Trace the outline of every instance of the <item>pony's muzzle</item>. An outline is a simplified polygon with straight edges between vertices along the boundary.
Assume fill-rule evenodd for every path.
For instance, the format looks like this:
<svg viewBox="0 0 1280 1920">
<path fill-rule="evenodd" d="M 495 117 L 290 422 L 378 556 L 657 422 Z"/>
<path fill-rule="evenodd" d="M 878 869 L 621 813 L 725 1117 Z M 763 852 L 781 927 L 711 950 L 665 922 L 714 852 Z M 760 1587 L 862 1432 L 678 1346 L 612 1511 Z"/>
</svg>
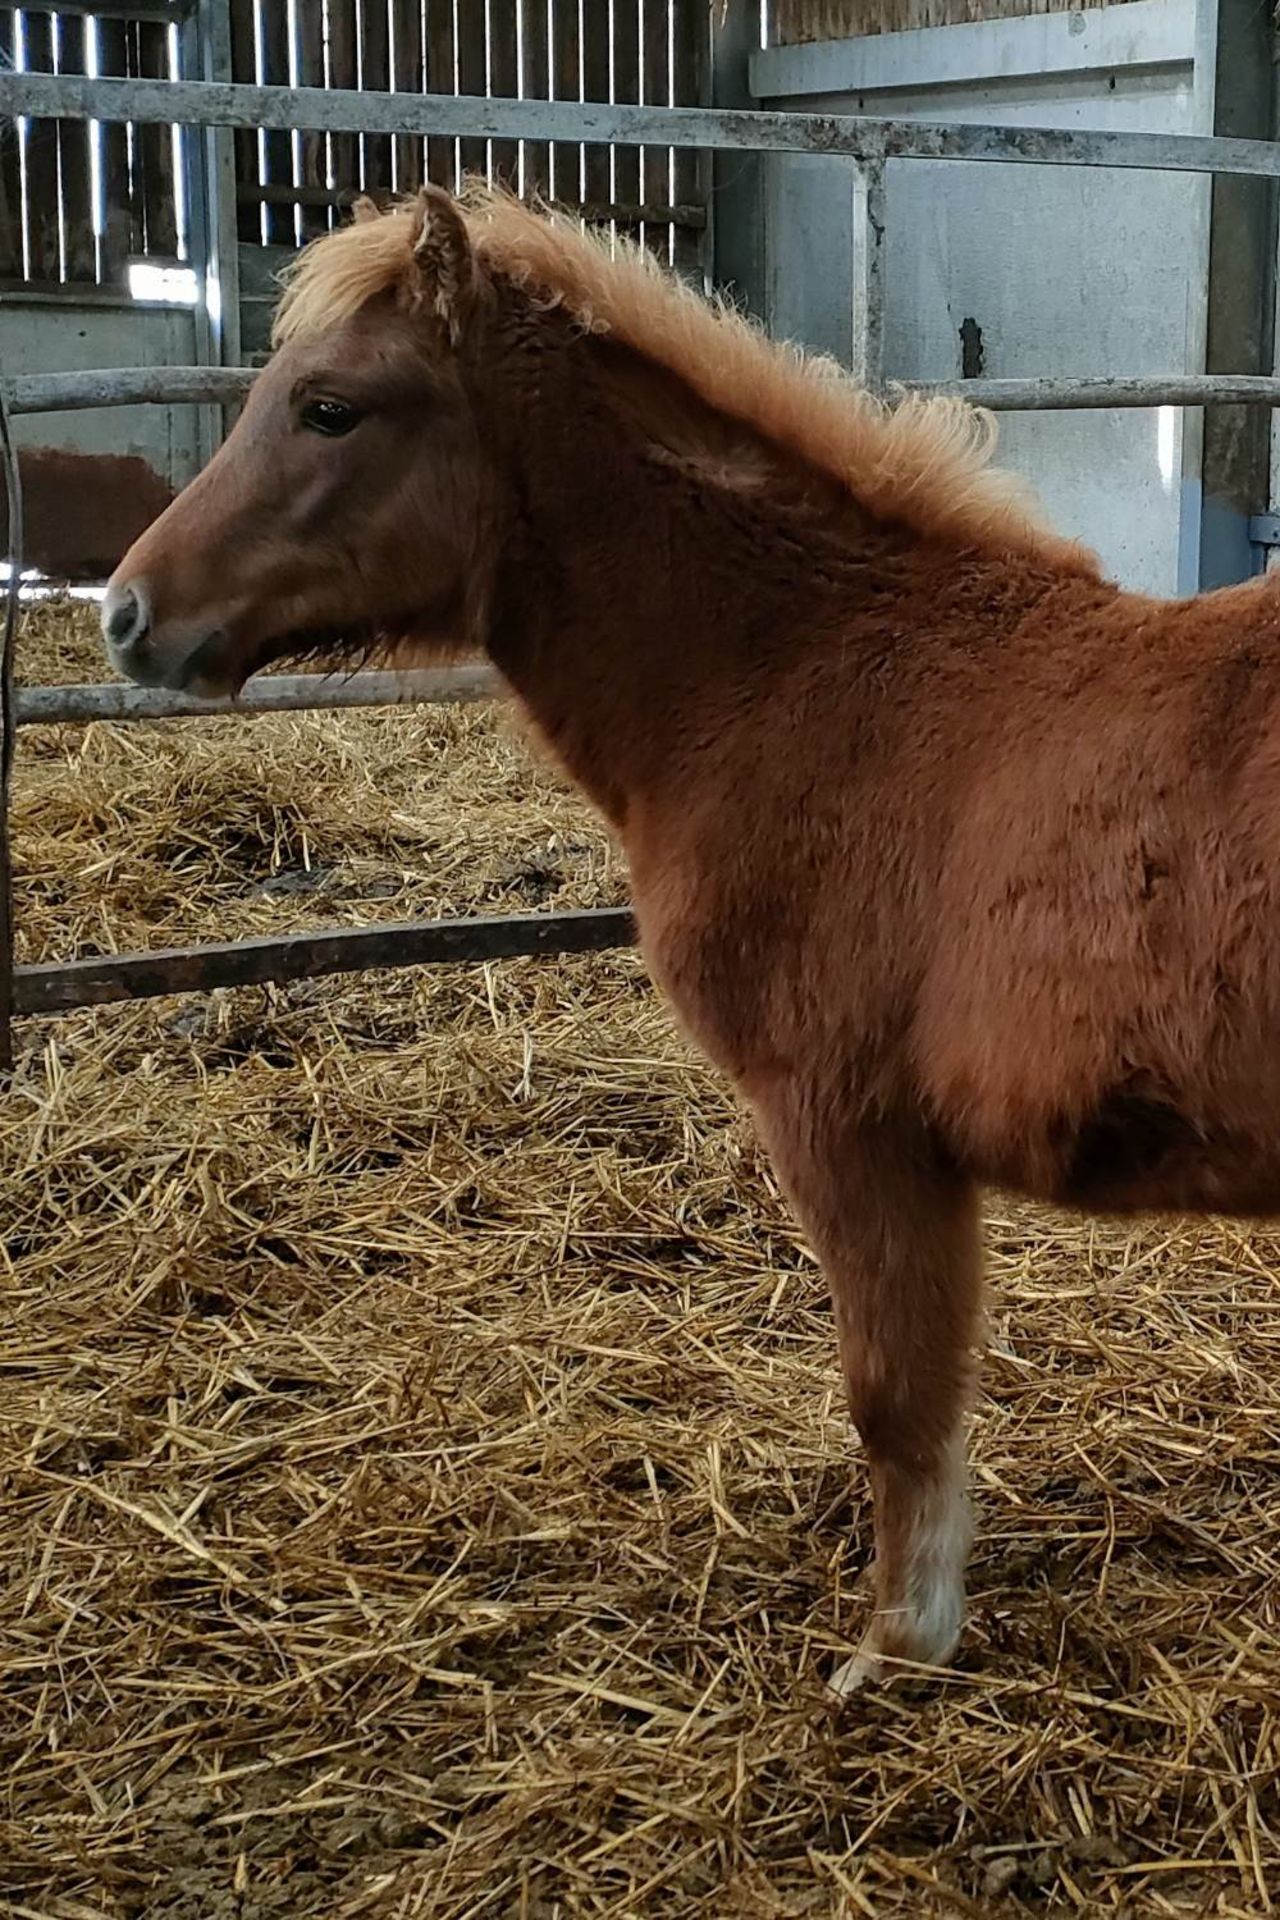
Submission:
<svg viewBox="0 0 1280 1920">
<path fill-rule="evenodd" d="M 151 624 L 149 603 L 143 583 L 118 585 L 112 583 L 108 588 L 102 605 L 101 626 L 109 657 L 118 670 L 135 676 L 145 657 L 146 643 Z"/>
</svg>

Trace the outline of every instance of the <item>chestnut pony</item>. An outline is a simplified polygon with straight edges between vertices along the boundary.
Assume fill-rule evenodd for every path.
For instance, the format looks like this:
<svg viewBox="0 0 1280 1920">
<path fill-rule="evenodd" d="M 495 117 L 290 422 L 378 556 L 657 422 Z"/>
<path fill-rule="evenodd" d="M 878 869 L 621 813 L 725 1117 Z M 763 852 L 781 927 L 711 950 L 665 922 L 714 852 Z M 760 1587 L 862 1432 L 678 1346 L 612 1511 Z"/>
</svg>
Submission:
<svg viewBox="0 0 1280 1920">
<path fill-rule="evenodd" d="M 851 1409 L 869 1458 L 875 1508 L 877 1608 L 861 1651 L 833 1679 L 840 1692 L 901 1662 L 945 1663 L 961 1629 L 968 1526 L 962 1433 L 980 1298 L 977 1189 L 983 1182 L 1090 1209 L 1280 1211 L 1280 596 L 1264 582 L 1170 604 L 1118 591 L 1089 556 L 1038 527 L 987 459 L 990 423 L 955 401 L 874 402 L 831 366 L 777 346 L 667 277 L 647 258 L 495 195 L 426 193 L 320 239 L 302 257 L 280 306 L 276 351 L 221 451 L 120 563 L 103 609 L 111 659 L 139 682 L 229 692 L 267 661 L 328 645 L 350 658 L 378 644 L 485 653 L 626 849 L 647 962 L 693 1037 L 748 1101 L 830 1286 Z"/>
</svg>

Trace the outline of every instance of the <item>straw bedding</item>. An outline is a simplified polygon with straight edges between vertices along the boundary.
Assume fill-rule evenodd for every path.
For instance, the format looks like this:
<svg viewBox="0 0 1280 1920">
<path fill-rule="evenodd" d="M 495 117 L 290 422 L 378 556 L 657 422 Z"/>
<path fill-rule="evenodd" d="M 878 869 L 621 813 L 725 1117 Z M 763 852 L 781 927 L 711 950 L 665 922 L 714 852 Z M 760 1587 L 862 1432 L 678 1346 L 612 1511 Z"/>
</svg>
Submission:
<svg viewBox="0 0 1280 1920">
<path fill-rule="evenodd" d="M 13 1915 L 239 1920 L 310 1914 L 396 1916 L 1263 1915 L 1279 1897 L 1280 1237 L 1231 1225 L 1101 1226 L 991 1201 L 992 1338 L 974 1436 L 978 1524 L 971 1625 L 956 1674 L 917 1697 L 892 1692 L 830 1717 L 820 1679 L 865 1617 L 866 1484 L 845 1430 L 822 1282 L 723 1086 L 681 1044 L 631 954 L 420 971 L 114 1008 L 23 1026 L 21 1066 L 0 1104 L 5 1249 L 0 1416 L 0 1897 Z M 315 923 L 621 900 L 626 880 L 597 827 L 493 712 L 423 711 L 32 731 L 22 738 L 16 802 L 20 929 L 26 958 Z M 52 606 L 27 622 L 25 678 L 97 676 L 89 615 Z"/>
</svg>

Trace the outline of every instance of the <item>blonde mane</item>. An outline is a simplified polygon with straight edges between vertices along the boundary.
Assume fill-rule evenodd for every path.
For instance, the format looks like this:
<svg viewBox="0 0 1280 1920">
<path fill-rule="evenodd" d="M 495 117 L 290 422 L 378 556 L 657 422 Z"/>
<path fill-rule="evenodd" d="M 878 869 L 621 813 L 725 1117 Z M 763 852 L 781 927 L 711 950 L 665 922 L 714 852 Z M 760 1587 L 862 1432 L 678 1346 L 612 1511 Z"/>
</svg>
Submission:
<svg viewBox="0 0 1280 1920">
<path fill-rule="evenodd" d="M 1025 551 L 1096 574 L 1093 557 L 1039 525 L 1022 482 L 989 465 L 997 436 L 994 418 L 961 399 L 904 395 L 889 404 L 869 394 L 834 361 L 770 339 L 721 300 L 709 300 L 662 269 L 648 250 L 586 231 L 571 215 L 531 209 L 506 194 L 473 184 L 460 201 L 478 261 L 522 287 L 539 306 L 565 308 L 588 330 L 612 335 L 683 379 L 705 403 L 837 478 L 870 514 L 966 545 Z M 339 325 L 376 296 L 402 285 L 412 269 L 413 203 L 322 236 L 303 252 L 288 277 L 272 335 L 276 345 Z"/>
</svg>

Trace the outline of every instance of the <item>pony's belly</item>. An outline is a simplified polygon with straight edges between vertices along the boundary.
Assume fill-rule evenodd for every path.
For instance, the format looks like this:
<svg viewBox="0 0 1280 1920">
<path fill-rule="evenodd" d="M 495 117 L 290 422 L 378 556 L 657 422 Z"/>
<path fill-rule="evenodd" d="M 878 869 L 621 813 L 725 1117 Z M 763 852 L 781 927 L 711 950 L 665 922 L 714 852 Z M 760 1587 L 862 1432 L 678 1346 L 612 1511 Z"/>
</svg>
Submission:
<svg viewBox="0 0 1280 1920">
<path fill-rule="evenodd" d="M 1280 1125 L 1268 1138 L 1201 1124 L 1181 1113 L 1172 1103 L 1121 1091 L 1106 1098 L 1066 1144 L 1049 1198 L 1074 1207 L 1101 1212 L 1223 1213 L 1259 1216 L 1280 1214 Z"/>
</svg>

